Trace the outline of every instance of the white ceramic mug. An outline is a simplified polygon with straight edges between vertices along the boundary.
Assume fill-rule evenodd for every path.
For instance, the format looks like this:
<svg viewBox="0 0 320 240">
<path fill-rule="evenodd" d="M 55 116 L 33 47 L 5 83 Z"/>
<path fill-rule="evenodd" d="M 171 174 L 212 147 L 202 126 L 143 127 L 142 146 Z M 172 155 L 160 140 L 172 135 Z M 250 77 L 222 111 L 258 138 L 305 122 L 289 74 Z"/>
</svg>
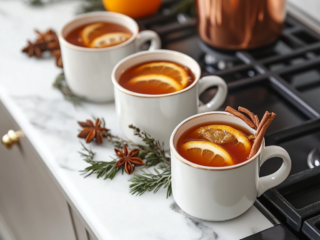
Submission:
<svg viewBox="0 0 320 240">
<path fill-rule="evenodd" d="M 111 78 L 111 72 L 115 65 L 122 59 L 138 51 L 144 42 L 151 41 L 149 50 L 160 49 L 161 42 L 159 37 L 155 32 L 147 30 L 139 32 L 137 23 L 129 17 L 118 13 L 110 12 L 94 12 L 80 15 L 69 22 L 63 27 L 59 35 L 63 64 L 67 83 L 74 94 L 85 97 L 86 100 L 98 102 L 104 102 L 114 100 L 114 93 Z M 110 22 L 124 26 L 132 32 L 132 37 L 121 44 L 105 48 L 87 48 L 74 45 L 68 42 L 65 38 L 69 32 L 82 25 L 101 21 Z"/>
<path fill-rule="evenodd" d="M 195 115 L 185 120 L 178 125 L 173 132 L 170 139 L 172 185 L 173 197 L 180 208 L 190 215 L 200 219 L 212 221 L 222 221 L 234 218 L 240 215 L 249 209 L 253 204 L 257 198 L 267 190 L 279 184 L 285 180 L 289 174 L 291 169 L 291 160 L 289 155 L 283 148 L 276 146 L 269 146 L 265 147 L 264 140 L 257 154 L 245 162 L 231 166 L 223 167 L 209 167 L 193 163 L 187 160 L 180 155 L 177 150 L 177 142 L 182 133 L 196 125 L 213 122 L 216 122 L 240 126 L 253 134 L 256 132 L 240 119 L 227 112 L 212 112 Z M 267 160 L 274 157 L 279 157 L 283 159 L 283 163 L 279 170 L 274 173 L 264 177 L 259 177 L 260 166 Z"/>
<path fill-rule="evenodd" d="M 169 140 L 172 132 L 176 125 L 184 119 L 200 112 L 211 111 L 215 110 L 220 107 L 225 100 L 227 93 L 227 85 L 220 77 L 214 76 L 208 76 L 200 79 L 201 70 L 197 62 L 189 56 L 178 52 L 167 50 L 156 50 L 151 52 L 143 52 L 137 53 L 126 58 L 119 62 L 115 67 L 112 74 L 112 80 L 114 85 L 116 109 L 122 131 L 127 138 L 136 142 L 142 143 L 140 139 L 133 135 L 132 129 L 128 129 L 128 125 L 132 124 L 147 132 L 154 138 L 164 143 L 165 149 L 169 149 Z M 155 95 L 142 94 L 130 91 L 124 88 L 118 83 L 120 75 L 126 70 L 133 66 L 142 63 L 151 61 L 170 61 L 175 62 L 187 67 L 193 72 L 195 79 L 191 85 L 177 92 L 167 94 Z M 218 87 L 216 95 L 205 105 L 199 106 L 199 95 L 208 88 L 214 86 Z"/>
</svg>

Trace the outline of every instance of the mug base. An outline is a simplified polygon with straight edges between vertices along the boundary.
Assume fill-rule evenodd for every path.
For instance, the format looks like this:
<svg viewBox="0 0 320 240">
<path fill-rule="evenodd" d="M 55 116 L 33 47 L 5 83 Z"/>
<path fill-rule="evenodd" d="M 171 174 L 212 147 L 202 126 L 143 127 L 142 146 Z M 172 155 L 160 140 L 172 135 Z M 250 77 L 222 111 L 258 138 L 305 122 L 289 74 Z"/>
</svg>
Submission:
<svg viewBox="0 0 320 240">
<path fill-rule="evenodd" d="M 177 205 L 183 212 L 184 213 L 188 216 L 192 218 L 194 218 L 205 221 L 212 222 L 222 222 L 226 221 L 231 220 L 240 216 L 247 212 L 253 205 L 252 205 L 244 211 L 239 214 L 236 215 L 228 218 L 213 218 L 207 219 L 209 218 L 204 218 L 196 216 L 193 215 L 182 209 L 176 201 L 175 202 Z"/>
</svg>

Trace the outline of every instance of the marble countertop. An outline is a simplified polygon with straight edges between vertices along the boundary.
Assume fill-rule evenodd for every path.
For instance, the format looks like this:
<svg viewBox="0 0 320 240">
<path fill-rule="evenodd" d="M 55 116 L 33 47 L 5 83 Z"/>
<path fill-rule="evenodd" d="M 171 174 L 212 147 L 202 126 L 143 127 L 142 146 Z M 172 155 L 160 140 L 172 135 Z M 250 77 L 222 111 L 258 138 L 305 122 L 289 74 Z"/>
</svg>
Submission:
<svg viewBox="0 0 320 240">
<path fill-rule="evenodd" d="M 79 127 L 75 121 L 89 119 L 92 115 L 105 118 L 108 127 L 117 135 L 122 135 L 117 121 L 114 103 L 102 104 L 83 103 L 80 107 L 75 107 L 70 103 L 65 101 L 60 93 L 52 87 L 53 80 L 62 70 L 56 67 L 52 58 L 36 59 L 21 53 L 21 49 L 26 43 L 26 39 L 35 39 L 34 27 L 42 31 L 52 28 L 58 31 L 64 23 L 74 16 L 77 2 L 67 2 L 47 5 L 40 7 L 31 7 L 19 1 L 2 1 L 0 5 L 0 30 L 1 34 L 0 43 L 0 99 L 10 112 L 38 152 L 67 195 L 98 239 L 123 240 L 129 239 L 150 240 L 160 239 L 169 240 L 209 240 L 213 239 L 226 240 L 240 239 L 273 226 L 254 206 L 240 217 L 226 222 L 206 222 L 187 216 L 175 203 L 173 198 L 165 199 L 165 190 L 161 189 L 157 194 L 147 193 L 140 197 L 129 195 L 129 175 L 117 175 L 113 181 L 97 179 L 93 176 L 85 179 L 78 172 L 87 166 L 77 152 L 82 148 L 77 137 Z M 102 147 L 91 144 L 92 150 L 97 152 L 96 159 L 108 161 L 114 155 L 112 146 L 105 141 Z"/>
</svg>

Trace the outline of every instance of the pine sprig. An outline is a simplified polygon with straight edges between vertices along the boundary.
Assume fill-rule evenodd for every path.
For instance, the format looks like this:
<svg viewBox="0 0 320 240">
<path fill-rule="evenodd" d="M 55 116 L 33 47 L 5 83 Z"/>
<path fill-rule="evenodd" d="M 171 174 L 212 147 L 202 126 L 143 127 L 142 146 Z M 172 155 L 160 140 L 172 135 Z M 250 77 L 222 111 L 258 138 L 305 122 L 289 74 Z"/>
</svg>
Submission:
<svg viewBox="0 0 320 240">
<path fill-rule="evenodd" d="M 167 198 L 171 195 L 172 191 L 171 186 L 171 171 L 170 158 L 166 156 L 163 144 L 153 138 L 147 133 L 132 125 L 128 126 L 131 128 L 136 136 L 142 139 L 145 145 L 137 144 L 131 141 L 126 140 L 118 136 L 112 135 L 110 131 L 103 133 L 110 143 L 111 143 L 117 148 L 123 148 L 124 143 L 131 148 L 139 148 L 139 158 L 145 161 L 147 167 L 154 167 L 154 173 L 147 170 L 142 170 L 142 174 L 134 174 L 132 178 L 128 181 L 132 182 L 129 187 L 131 194 L 141 195 L 147 192 L 151 192 L 156 193 L 161 187 L 167 189 Z M 95 152 L 93 152 L 82 144 L 83 150 L 79 152 L 86 162 L 91 165 L 82 171 L 86 178 L 87 177 L 95 173 L 98 178 L 111 179 L 111 181 L 120 169 L 115 167 L 116 159 L 110 162 L 100 161 L 94 161 Z M 105 127 L 105 120 L 101 118 L 101 127 Z"/>
<path fill-rule="evenodd" d="M 97 178 L 111 179 L 112 180 L 115 176 L 119 169 L 115 167 L 116 160 L 110 161 L 112 162 L 98 161 L 93 161 L 95 154 L 92 150 L 87 148 L 81 143 L 83 148 L 81 153 L 79 152 L 86 162 L 90 164 L 92 166 L 87 167 L 83 170 L 81 171 L 84 176 L 87 177 L 93 174 L 97 174 Z"/>
<path fill-rule="evenodd" d="M 91 12 L 96 11 L 105 11 L 105 8 L 102 1 L 100 0 L 86 0 L 82 1 L 80 6 L 77 9 L 76 13 L 79 14 Z"/>
<path fill-rule="evenodd" d="M 166 155 L 163 144 L 157 141 L 148 134 L 142 131 L 138 128 L 130 124 L 129 128 L 133 129 L 135 135 L 141 138 L 146 145 L 137 144 L 133 142 L 114 135 L 109 131 L 102 134 L 108 139 L 109 143 L 110 142 L 117 148 L 121 149 L 125 143 L 129 148 L 136 148 L 140 149 L 138 157 L 146 161 L 146 167 L 155 166 L 161 162 L 170 163 L 170 159 Z M 105 120 L 101 118 L 103 128 L 105 125 Z"/>
<path fill-rule="evenodd" d="M 162 144 L 158 141 L 153 138 L 147 133 L 142 131 L 138 128 L 132 125 L 129 125 L 129 128 L 133 129 L 134 133 L 134 135 L 140 137 L 145 144 L 147 145 L 140 148 L 141 153 L 145 155 L 144 158 L 146 161 L 146 166 L 148 167 L 155 166 L 160 163 L 165 163 L 170 164 L 170 158 L 167 157 L 164 149 L 164 145 L 162 142 Z"/>
<path fill-rule="evenodd" d="M 81 101 L 85 99 L 84 97 L 78 96 L 71 91 L 66 82 L 65 76 L 63 72 L 56 77 L 56 78 L 53 84 L 53 87 L 60 91 L 66 100 L 72 103 L 76 106 L 81 105 Z"/>
<path fill-rule="evenodd" d="M 130 193 L 133 195 L 139 195 L 139 196 L 145 193 L 146 192 L 150 192 L 157 193 L 158 191 L 161 187 L 166 188 L 167 188 L 167 192 L 166 196 L 167 198 L 171 196 L 172 192 L 171 181 L 171 170 L 170 166 L 163 164 L 159 166 L 159 170 L 156 168 L 154 169 L 155 173 L 150 173 L 152 172 L 142 170 L 143 174 L 134 174 L 134 175 L 129 181 L 133 184 L 130 184 Z"/>
<path fill-rule="evenodd" d="M 114 135 L 109 132 L 107 132 L 103 134 L 106 138 L 107 136 L 107 140 L 115 146 L 115 147 L 120 149 L 124 147 L 122 146 L 125 144 L 130 148 L 139 148 L 139 149 L 143 148 L 143 146 L 138 144 L 136 144 L 133 142 Z"/>
<path fill-rule="evenodd" d="M 97 174 L 97 178 L 101 178 L 102 177 L 105 179 L 113 179 L 118 171 L 119 171 L 119 168 L 116 168 L 115 165 L 116 161 L 107 162 L 101 161 L 96 161 L 84 160 L 88 163 L 92 165 L 88 167 L 81 171 L 85 177 L 87 177 L 93 174 Z"/>
<path fill-rule="evenodd" d="M 144 147 L 131 141 L 127 140 L 124 139 L 115 135 L 114 135 L 109 131 L 107 132 L 106 131 L 102 132 L 103 136 L 106 137 L 109 142 L 113 144 L 116 148 L 121 149 L 122 149 L 124 144 L 125 144 L 130 147 L 137 148 L 141 149 L 139 148 Z M 104 118 L 99 118 L 101 121 L 101 127 L 106 127 L 106 123 Z M 94 116 L 92 116 L 95 122 L 97 118 Z"/>
<path fill-rule="evenodd" d="M 31 0 L 27 1 L 27 3 L 33 6 L 40 6 L 44 4 L 42 1 L 43 0 Z"/>
<path fill-rule="evenodd" d="M 82 148 L 80 152 L 79 150 L 79 154 L 83 157 L 85 161 L 90 160 L 88 161 L 92 161 L 95 155 L 95 154 L 92 150 L 87 148 L 84 144 L 80 142 L 82 146 Z"/>
</svg>

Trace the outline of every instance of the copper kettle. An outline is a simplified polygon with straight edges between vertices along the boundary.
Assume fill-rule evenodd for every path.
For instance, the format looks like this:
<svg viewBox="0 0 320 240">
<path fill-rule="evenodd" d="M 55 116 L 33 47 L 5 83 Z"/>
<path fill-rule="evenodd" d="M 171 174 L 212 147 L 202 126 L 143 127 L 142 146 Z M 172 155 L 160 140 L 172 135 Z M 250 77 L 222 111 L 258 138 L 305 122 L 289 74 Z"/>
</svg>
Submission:
<svg viewBox="0 0 320 240">
<path fill-rule="evenodd" d="M 281 33 L 285 16 L 285 6 L 286 0 L 196 0 L 196 4 L 198 19 L 198 31 L 200 36 L 203 41 L 212 46 L 218 48 L 235 50 L 236 49 L 250 49 L 260 47 L 271 43 L 276 40 Z"/>
</svg>

